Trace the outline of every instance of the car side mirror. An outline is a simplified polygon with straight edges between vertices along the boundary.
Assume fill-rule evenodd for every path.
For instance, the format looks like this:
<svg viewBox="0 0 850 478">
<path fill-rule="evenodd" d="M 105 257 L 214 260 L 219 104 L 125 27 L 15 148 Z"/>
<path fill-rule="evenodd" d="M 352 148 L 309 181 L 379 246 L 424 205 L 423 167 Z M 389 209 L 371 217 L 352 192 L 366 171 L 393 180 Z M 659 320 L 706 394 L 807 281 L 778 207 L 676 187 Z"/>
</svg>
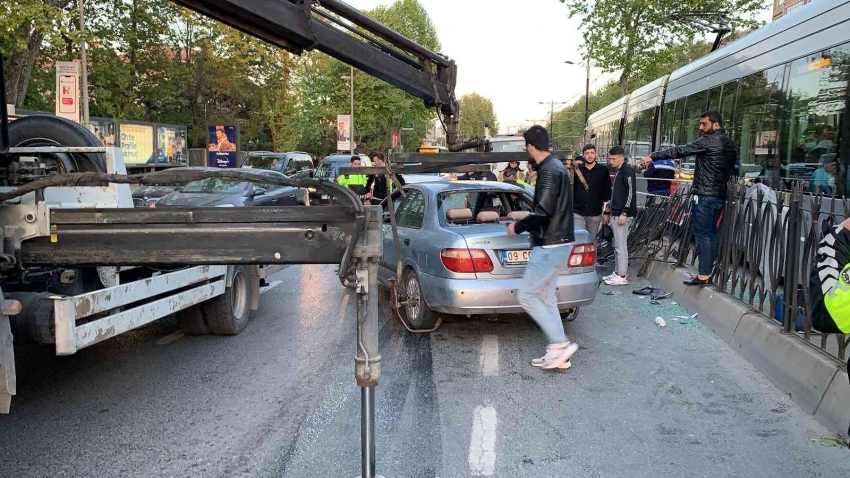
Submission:
<svg viewBox="0 0 850 478">
<path fill-rule="evenodd" d="M 266 189 L 261 187 L 256 187 L 258 188 L 254 188 L 253 192 L 253 196 L 258 196 L 265 195 L 267 191 Z"/>
</svg>

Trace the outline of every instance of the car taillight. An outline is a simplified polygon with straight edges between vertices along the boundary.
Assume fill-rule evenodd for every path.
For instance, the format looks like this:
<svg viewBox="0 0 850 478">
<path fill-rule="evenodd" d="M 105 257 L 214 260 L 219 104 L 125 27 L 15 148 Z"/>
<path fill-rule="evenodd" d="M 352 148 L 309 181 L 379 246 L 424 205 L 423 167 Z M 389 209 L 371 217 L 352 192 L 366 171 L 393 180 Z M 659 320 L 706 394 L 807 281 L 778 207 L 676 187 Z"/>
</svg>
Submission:
<svg viewBox="0 0 850 478">
<path fill-rule="evenodd" d="M 492 272 L 494 269 L 493 264 L 485 250 L 479 249 L 443 249 L 441 252 L 441 261 L 448 270 L 459 273 Z"/>
<path fill-rule="evenodd" d="M 596 244 L 579 244 L 574 246 L 568 260 L 568 265 L 571 267 L 590 267 L 595 265 L 596 261 Z"/>
</svg>

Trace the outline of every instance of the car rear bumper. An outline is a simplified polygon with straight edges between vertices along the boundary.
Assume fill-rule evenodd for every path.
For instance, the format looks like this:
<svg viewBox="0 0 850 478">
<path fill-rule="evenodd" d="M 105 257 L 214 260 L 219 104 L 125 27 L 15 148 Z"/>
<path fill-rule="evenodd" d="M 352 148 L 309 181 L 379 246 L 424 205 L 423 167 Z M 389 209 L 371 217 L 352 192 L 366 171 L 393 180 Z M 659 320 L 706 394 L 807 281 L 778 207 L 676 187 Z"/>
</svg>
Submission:
<svg viewBox="0 0 850 478">
<path fill-rule="evenodd" d="M 420 274 L 420 280 L 426 302 L 431 309 L 439 312 L 464 315 L 481 314 L 507 314 L 524 312 L 518 301 L 518 294 L 522 279 L 519 277 L 500 279 L 472 280 L 468 279 L 448 279 L 426 274 Z M 560 310 L 591 305 L 597 296 L 599 277 L 595 271 L 581 273 L 559 276 L 556 294 Z"/>
</svg>

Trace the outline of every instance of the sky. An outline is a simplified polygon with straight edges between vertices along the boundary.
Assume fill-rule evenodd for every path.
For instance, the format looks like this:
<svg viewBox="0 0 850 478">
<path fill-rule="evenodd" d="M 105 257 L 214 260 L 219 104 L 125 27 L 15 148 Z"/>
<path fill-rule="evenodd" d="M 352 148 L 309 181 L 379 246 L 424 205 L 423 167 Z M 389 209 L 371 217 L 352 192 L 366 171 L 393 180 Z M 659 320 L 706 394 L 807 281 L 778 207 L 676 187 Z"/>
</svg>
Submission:
<svg viewBox="0 0 850 478">
<path fill-rule="evenodd" d="M 442 45 L 442 53 L 456 61 L 458 67 L 457 96 L 475 92 L 492 100 L 500 126 L 500 132 L 514 132 L 519 126 L 545 122 L 549 115 L 551 101 L 570 103 L 576 102 L 585 91 L 586 70 L 582 67 L 564 64 L 565 61 L 581 62 L 582 36 L 580 30 L 581 23 L 578 18 L 568 19 L 569 10 L 559 0 L 419 0 L 431 17 Z M 591 73 L 591 89 L 598 89 L 619 75 L 592 68 Z M 346 0 L 348 4 L 361 10 L 368 10 L 380 5 L 392 4 L 392 0 Z M 766 9 L 760 19 L 770 21 L 773 0 L 765 0 Z"/>
</svg>

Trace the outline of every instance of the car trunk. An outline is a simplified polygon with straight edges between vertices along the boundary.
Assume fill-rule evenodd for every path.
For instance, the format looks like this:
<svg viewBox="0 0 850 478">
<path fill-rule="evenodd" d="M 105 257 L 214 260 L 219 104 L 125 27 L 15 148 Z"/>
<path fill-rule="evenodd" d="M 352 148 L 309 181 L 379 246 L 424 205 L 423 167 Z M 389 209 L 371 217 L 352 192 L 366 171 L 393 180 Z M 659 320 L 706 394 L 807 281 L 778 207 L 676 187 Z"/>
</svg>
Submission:
<svg viewBox="0 0 850 478">
<path fill-rule="evenodd" d="M 515 277 L 522 276 L 525 269 L 525 264 L 519 263 L 512 264 L 507 262 L 521 261 L 526 258 L 523 252 L 531 250 L 528 234 L 508 236 L 506 230 L 507 224 L 502 223 L 480 224 L 467 226 L 453 227 L 451 229 L 463 236 L 469 249 L 482 249 L 486 251 L 493 265 L 494 270 L 489 273 L 477 273 L 476 276 L 481 279 Z M 573 248 L 572 244 L 564 247 Z"/>
</svg>

